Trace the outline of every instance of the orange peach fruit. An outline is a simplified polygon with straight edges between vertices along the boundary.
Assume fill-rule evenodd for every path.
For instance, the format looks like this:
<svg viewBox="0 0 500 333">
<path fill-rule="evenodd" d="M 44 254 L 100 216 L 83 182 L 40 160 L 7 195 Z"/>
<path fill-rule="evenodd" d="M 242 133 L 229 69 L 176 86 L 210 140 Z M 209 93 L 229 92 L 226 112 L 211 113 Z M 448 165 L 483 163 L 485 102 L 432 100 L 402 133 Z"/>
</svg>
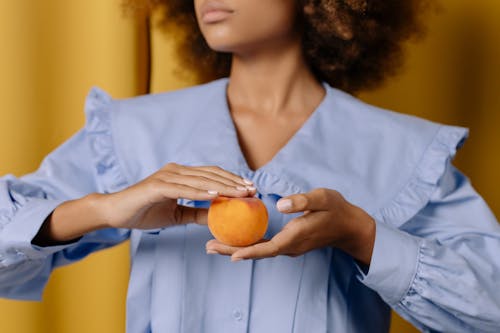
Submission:
<svg viewBox="0 0 500 333">
<path fill-rule="evenodd" d="M 232 246 L 247 246 L 253 244 L 263 238 L 268 226 L 268 213 L 265 205 L 260 199 L 253 197 L 242 197 L 236 198 L 219 196 L 212 201 L 208 211 L 208 226 L 211 233 L 219 242 Z"/>
</svg>

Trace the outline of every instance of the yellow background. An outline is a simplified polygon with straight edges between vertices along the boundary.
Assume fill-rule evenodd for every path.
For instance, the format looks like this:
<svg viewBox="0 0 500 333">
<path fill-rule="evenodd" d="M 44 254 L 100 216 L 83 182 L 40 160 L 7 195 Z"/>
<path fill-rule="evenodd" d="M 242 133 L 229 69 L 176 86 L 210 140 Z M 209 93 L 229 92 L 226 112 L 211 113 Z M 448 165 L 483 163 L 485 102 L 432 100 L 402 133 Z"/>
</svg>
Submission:
<svg viewBox="0 0 500 333">
<path fill-rule="evenodd" d="M 0 57 L 0 175 L 12 173 L 18 176 L 36 169 L 42 158 L 84 124 L 83 101 L 91 86 L 98 85 L 117 98 L 136 95 L 145 91 L 144 60 L 144 39 L 145 25 L 139 20 L 124 17 L 118 0 L 18 0 L 14 1 L 0 0 L 0 40 L 2 44 Z M 496 0 L 461 1 L 457 0 L 442 0 L 444 12 L 429 19 L 429 34 L 426 40 L 409 46 L 406 66 L 400 75 L 376 91 L 362 94 L 362 98 L 379 106 L 428 118 L 437 121 L 470 127 L 471 137 L 457 159 L 457 165 L 468 174 L 475 186 L 486 199 L 496 214 L 500 217 L 500 149 L 500 42 L 497 34 L 500 29 L 500 2 Z M 47 285 L 42 303 L 0 300 L 0 332 L 35 333 L 124 332 L 125 298 L 128 276 L 128 243 L 93 255 L 83 261 L 55 271 Z M 172 40 L 155 30 L 152 37 L 153 58 L 152 91 L 159 91 L 187 86 L 193 83 L 190 78 L 177 78 L 175 58 L 171 51 Z M 391 332 L 416 332 L 411 326 L 395 316 Z"/>
</svg>

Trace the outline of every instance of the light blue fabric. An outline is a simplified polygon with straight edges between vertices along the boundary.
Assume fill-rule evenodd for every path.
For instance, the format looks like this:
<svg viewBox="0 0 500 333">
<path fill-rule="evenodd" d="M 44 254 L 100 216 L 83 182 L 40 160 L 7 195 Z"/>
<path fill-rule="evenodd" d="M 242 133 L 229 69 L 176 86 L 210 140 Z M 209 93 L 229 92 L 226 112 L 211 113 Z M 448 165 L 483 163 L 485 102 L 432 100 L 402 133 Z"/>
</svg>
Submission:
<svg viewBox="0 0 500 333">
<path fill-rule="evenodd" d="M 94 251 L 108 247 L 130 238 L 132 265 L 127 303 L 127 328 L 129 332 L 388 332 L 391 307 L 423 331 L 468 332 L 499 332 L 500 325 L 500 229 L 494 216 L 463 174 L 452 166 L 451 159 L 468 134 L 466 129 L 442 125 L 376 108 L 325 84 L 327 96 L 303 126 L 269 163 L 254 172 L 249 168 L 240 149 L 225 95 L 228 79 L 222 79 L 208 84 L 178 91 L 115 101 L 97 87 L 90 92 L 86 105 L 87 122 L 84 128 L 46 158 L 37 172 L 18 178 L 8 175 L 0 179 L 0 296 L 22 299 L 39 299 L 51 271 L 55 267 L 75 261 Z M 280 214 L 274 206 L 279 197 L 323 187 L 338 190 L 352 203 L 361 207 L 377 220 L 375 248 L 369 271 L 365 273 L 346 253 L 330 248 L 319 249 L 296 258 L 286 257 L 231 263 L 227 257 L 205 254 L 205 244 L 211 237 L 206 227 L 193 224 L 149 231 L 108 229 L 91 233 L 72 244 L 42 248 L 29 244 L 43 221 L 61 202 L 94 192 L 109 193 L 121 190 L 149 176 L 168 162 L 190 165 L 216 165 L 252 180 L 269 211 L 270 223 L 267 237 L 274 235 L 295 215 Z M 210 202 L 179 199 L 180 204 L 206 208 Z"/>
</svg>

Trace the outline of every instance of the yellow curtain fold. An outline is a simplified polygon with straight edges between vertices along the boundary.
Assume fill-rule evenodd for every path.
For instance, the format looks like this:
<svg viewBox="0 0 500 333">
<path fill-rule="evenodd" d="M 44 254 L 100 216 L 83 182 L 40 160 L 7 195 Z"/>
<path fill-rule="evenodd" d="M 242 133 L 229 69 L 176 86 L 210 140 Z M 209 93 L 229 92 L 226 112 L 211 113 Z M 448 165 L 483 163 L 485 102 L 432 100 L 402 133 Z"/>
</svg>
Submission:
<svg viewBox="0 0 500 333">
<path fill-rule="evenodd" d="M 141 35 L 146 29 L 142 22 L 131 17 L 124 18 L 119 0 L 106 1 L 98 0 L 23 0 L 11 1 L 1 0 L 0 5 L 0 38 L 2 45 L 0 56 L 0 174 L 12 173 L 18 176 L 36 169 L 44 156 L 73 134 L 84 125 L 83 105 L 85 97 L 92 86 L 97 85 L 116 97 L 132 96 L 144 92 L 144 73 L 140 73 L 144 59 L 144 51 L 137 47 L 143 43 Z M 0 332 L 123 332 L 125 327 L 125 297 L 129 272 L 128 243 L 102 252 L 74 265 L 56 270 L 48 283 L 42 303 L 0 300 Z"/>
<path fill-rule="evenodd" d="M 124 17 L 119 0 L 43 0 L 0 0 L 0 38 L 2 45 L 0 58 L 0 175 L 11 173 L 19 175 L 35 170 L 44 156 L 84 125 L 83 100 L 91 86 L 98 85 L 117 98 L 145 93 L 147 76 L 146 27 L 143 20 Z M 500 94 L 500 45 L 497 34 L 500 29 L 500 3 L 496 0 L 461 1 L 457 0 L 442 0 L 443 12 L 429 18 L 428 38 L 417 44 L 409 44 L 406 65 L 401 74 L 376 91 L 362 94 L 361 98 L 376 105 L 446 123 L 465 126 L 471 128 L 471 137 L 457 158 L 457 165 L 468 174 L 473 184 L 489 203 L 496 215 L 500 217 L 500 155 L 497 148 L 500 144 Z M 95 254 L 76 264 L 56 270 L 50 280 L 41 303 L 0 300 L 0 332 L 36 333 L 97 332 L 124 332 L 125 298 L 129 270 L 128 243 L 112 249 Z M 183 87 L 195 83 L 190 76 L 178 77 L 174 48 L 175 33 L 168 36 L 153 28 L 151 42 L 152 58 L 151 90 L 155 92 Z M 391 332 L 418 332 L 399 317 L 394 316 Z"/>
</svg>

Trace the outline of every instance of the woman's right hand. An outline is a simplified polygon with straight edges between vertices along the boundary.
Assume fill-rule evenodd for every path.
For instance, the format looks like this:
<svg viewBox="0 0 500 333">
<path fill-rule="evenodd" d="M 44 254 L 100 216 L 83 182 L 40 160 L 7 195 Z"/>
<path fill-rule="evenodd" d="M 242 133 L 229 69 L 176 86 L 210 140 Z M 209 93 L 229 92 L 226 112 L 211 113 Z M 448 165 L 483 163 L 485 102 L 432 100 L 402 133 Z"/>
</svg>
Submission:
<svg viewBox="0 0 500 333">
<path fill-rule="evenodd" d="M 234 197 L 254 196 L 256 189 L 251 184 L 240 177 L 218 167 L 208 166 L 192 167 L 169 163 L 155 173 L 134 185 L 122 191 L 110 194 L 93 193 L 82 198 L 63 202 L 48 216 L 31 242 L 39 246 L 57 245 L 75 241 L 80 237 L 90 232 L 105 228 L 153 229 L 194 222 L 200 224 L 207 224 L 208 209 L 194 208 L 177 205 L 177 198 L 183 198 L 193 200 L 210 200 L 220 195 Z"/>
<path fill-rule="evenodd" d="M 207 224 L 207 209 L 186 207 L 177 204 L 177 199 L 182 198 L 193 200 L 211 200 L 219 195 L 237 197 L 253 196 L 256 190 L 250 182 L 219 167 L 211 166 L 202 166 L 194 167 L 181 165 L 174 163 L 169 163 L 155 173 L 136 184 L 126 189 L 116 193 L 99 195 L 101 213 L 105 223 L 110 227 L 116 228 L 139 229 L 152 229 L 193 222 L 200 224 Z"/>
</svg>

